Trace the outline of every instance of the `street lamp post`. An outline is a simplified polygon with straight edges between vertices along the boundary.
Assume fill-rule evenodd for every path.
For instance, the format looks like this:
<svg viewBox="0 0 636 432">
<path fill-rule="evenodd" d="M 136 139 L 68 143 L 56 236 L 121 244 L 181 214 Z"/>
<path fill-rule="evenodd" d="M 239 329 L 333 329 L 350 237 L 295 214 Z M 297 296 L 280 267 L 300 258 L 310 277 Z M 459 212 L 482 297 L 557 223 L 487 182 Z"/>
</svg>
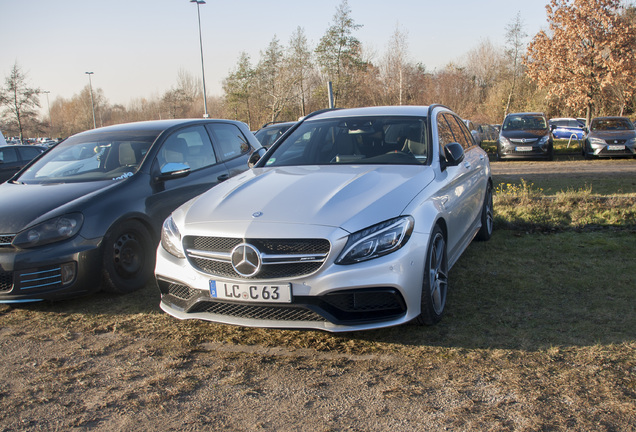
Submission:
<svg viewBox="0 0 636 432">
<path fill-rule="evenodd" d="M 207 99 L 206 92 L 205 77 L 204 64 L 202 43 L 201 28 L 200 12 L 199 5 L 202 4 L 206 4 L 206 0 L 190 0 L 191 3 L 196 3 L 197 7 L 198 22 L 200 45 L 200 53 L 201 57 L 202 77 L 203 89 L 204 109 L 204 113 L 203 118 L 209 118 L 207 106 Z"/>
<path fill-rule="evenodd" d="M 49 118 L 49 126 L 50 130 L 49 133 L 52 129 L 52 125 L 53 127 L 52 121 L 50 108 L 49 97 L 50 91 L 42 91 L 42 93 L 46 94 L 47 102 L 47 106 Z"/>
<path fill-rule="evenodd" d="M 88 75 L 89 81 L 89 86 L 91 101 L 91 102 L 93 121 L 94 128 L 96 128 L 96 124 L 95 111 L 94 104 L 92 87 L 91 76 L 94 72 L 86 72 L 84 73 Z"/>
</svg>

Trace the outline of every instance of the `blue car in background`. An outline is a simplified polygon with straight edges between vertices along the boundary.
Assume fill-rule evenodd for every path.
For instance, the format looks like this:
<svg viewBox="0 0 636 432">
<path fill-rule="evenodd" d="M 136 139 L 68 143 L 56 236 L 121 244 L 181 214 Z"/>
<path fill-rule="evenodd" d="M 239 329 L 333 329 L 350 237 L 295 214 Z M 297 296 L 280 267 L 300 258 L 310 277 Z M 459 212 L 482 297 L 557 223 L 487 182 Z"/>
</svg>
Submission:
<svg viewBox="0 0 636 432">
<path fill-rule="evenodd" d="M 577 119 L 573 118 L 556 118 L 549 121 L 552 131 L 553 137 L 556 139 L 568 139 L 572 138 L 580 141 L 583 137 L 584 133 L 583 127 Z"/>
</svg>

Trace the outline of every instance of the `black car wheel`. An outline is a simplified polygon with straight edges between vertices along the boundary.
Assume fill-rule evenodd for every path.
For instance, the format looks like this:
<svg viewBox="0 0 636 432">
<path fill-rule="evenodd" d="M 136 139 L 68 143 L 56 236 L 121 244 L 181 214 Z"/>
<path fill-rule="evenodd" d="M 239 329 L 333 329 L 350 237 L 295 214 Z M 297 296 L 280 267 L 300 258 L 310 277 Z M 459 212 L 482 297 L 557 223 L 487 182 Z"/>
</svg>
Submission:
<svg viewBox="0 0 636 432">
<path fill-rule="evenodd" d="M 109 231 L 105 237 L 104 246 L 103 264 L 104 290 L 115 293 L 122 294 L 133 292 L 143 287 L 153 273 L 154 268 L 155 252 L 148 230 L 138 221 L 129 220 L 118 224 Z"/>
<path fill-rule="evenodd" d="M 492 187 L 490 183 L 488 183 L 483 205 L 482 209 L 481 220 L 481 227 L 476 236 L 476 239 L 480 241 L 486 241 L 490 239 L 492 235 L 494 226 L 494 213 L 493 198 Z"/>
<path fill-rule="evenodd" d="M 441 319 L 444 313 L 448 288 L 448 270 L 446 246 L 446 241 L 442 231 L 439 226 L 436 226 L 431 235 L 431 240 L 428 247 L 423 282 L 421 300 L 421 313 L 415 320 L 416 323 L 422 325 L 432 325 L 438 323 Z"/>
</svg>

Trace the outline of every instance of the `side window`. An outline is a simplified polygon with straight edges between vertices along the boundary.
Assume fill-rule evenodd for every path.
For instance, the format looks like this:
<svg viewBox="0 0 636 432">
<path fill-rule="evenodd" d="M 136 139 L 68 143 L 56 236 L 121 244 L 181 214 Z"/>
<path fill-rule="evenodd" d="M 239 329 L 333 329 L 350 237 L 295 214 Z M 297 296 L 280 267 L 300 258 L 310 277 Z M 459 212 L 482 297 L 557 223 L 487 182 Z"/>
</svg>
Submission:
<svg viewBox="0 0 636 432">
<path fill-rule="evenodd" d="M 16 150 L 13 148 L 5 148 L 1 150 L 0 151 L 0 162 L 9 163 L 18 161 Z"/>
<path fill-rule="evenodd" d="M 463 121 L 452 115 L 448 114 L 446 115 L 455 138 L 455 141 L 462 145 L 465 150 L 474 145 L 471 133 L 468 129 Z"/>
<path fill-rule="evenodd" d="M 225 161 L 238 157 L 249 152 L 251 148 L 246 138 L 236 125 L 227 123 L 219 123 L 206 126 L 210 132 L 214 141 L 214 145 L 220 160 Z"/>
<path fill-rule="evenodd" d="M 438 116 L 438 127 L 439 141 L 441 148 L 442 148 L 448 144 L 456 141 L 454 137 L 451 129 L 447 121 L 447 114 L 442 114 Z"/>
<path fill-rule="evenodd" d="M 29 161 L 31 160 L 41 153 L 41 152 L 38 148 L 28 147 L 24 147 L 19 150 L 22 158 L 22 160 Z"/>
<path fill-rule="evenodd" d="M 169 136 L 163 144 L 157 156 L 160 169 L 169 163 L 178 163 L 185 164 L 192 170 L 210 166 L 216 163 L 216 159 L 209 136 L 203 126 L 196 126 L 183 129 L 178 131 Z"/>
</svg>

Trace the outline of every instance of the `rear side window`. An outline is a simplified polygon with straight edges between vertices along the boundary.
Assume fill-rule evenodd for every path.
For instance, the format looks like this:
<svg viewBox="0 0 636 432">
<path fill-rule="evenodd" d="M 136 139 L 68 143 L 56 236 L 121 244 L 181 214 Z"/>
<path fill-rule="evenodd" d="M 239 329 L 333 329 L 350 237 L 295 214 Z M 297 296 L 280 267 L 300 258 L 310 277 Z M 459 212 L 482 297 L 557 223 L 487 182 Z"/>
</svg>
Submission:
<svg viewBox="0 0 636 432">
<path fill-rule="evenodd" d="M 220 160 L 225 161 L 233 159 L 249 152 L 251 147 L 246 138 L 236 125 L 227 123 L 218 123 L 220 124 L 206 125 L 207 129 L 211 133 L 214 145 Z"/>
<path fill-rule="evenodd" d="M 474 145 L 474 141 L 470 132 L 463 121 L 453 115 L 448 113 L 443 114 L 446 118 L 453 133 L 456 142 L 462 145 L 465 151 L 466 150 Z"/>
<path fill-rule="evenodd" d="M 17 162 L 18 160 L 17 154 L 14 148 L 3 148 L 5 149 L 0 149 L 0 162 L 7 163 L 13 162 Z"/>
</svg>

